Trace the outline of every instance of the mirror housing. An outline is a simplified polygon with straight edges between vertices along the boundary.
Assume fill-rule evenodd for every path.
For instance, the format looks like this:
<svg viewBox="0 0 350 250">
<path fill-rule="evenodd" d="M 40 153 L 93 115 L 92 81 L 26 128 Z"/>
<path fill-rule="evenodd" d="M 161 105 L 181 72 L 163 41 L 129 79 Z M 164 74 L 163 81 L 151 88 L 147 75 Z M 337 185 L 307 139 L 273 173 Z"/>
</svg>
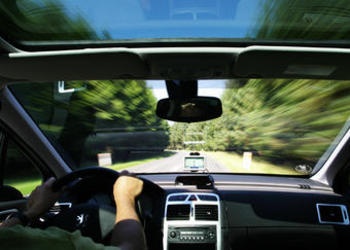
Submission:
<svg viewBox="0 0 350 250">
<path fill-rule="evenodd" d="M 157 116 L 163 119 L 180 122 L 197 122 L 204 121 L 216 118 L 221 116 L 222 112 L 222 104 L 219 98 L 213 97 L 197 97 L 199 96 L 182 99 L 174 99 L 168 98 L 159 100 L 157 104 L 156 112 Z"/>
</svg>

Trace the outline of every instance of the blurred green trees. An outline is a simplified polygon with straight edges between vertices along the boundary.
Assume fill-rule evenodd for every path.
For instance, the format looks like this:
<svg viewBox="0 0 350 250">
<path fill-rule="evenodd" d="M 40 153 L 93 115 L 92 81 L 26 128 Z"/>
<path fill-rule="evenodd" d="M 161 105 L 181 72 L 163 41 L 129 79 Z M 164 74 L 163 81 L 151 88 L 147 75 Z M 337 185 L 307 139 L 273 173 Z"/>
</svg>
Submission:
<svg viewBox="0 0 350 250">
<path fill-rule="evenodd" d="M 238 152 L 252 151 L 268 159 L 307 163 L 314 164 L 333 141 L 348 118 L 350 114 L 349 106 L 350 102 L 350 81 L 345 81 L 301 79 L 297 80 L 287 79 L 250 79 L 244 85 L 235 83 L 235 80 L 227 81 L 227 88 L 222 96 L 223 108 L 223 116 L 211 121 L 181 125 L 177 123 L 171 127 L 171 142 L 176 142 L 176 147 L 199 150 L 230 150 Z M 204 140 L 204 144 L 184 145 L 185 140 Z M 187 137 L 195 131 L 201 132 L 201 137 Z"/>
<path fill-rule="evenodd" d="M 162 150 L 168 146 L 169 140 L 167 122 L 158 118 L 155 114 L 156 99 L 152 91 L 147 85 L 145 81 L 131 80 L 92 80 L 90 81 L 71 81 L 65 83 L 65 87 L 71 91 L 60 92 L 58 82 L 16 84 L 11 87 L 17 97 L 40 127 L 55 144 L 59 142 L 61 147 L 70 155 L 72 161 L 79 166 L 83 158 L 91 162 L 96 160 L 96 154 L 100 152 L 112 152 L 114 157 L 119 159 L 127 157 L 131 149 L 151 149 Z M 81 91 L 73 91 L 82 87 Z"/>
<path fill-rule="evenodd" d="M 86 85 L 86 90 L 74 92 L 69 98 L 67 104 L 66 112 L 66 117 L 61 117 L 64 123 L 58 139 L 61 145 L 73 156 L 76 163 L 79 163 L 85 149 L 84 146 L 88 138 L 94 134 L 98 134 L 94 141 L 95 144 L 91 153 L 95 158 L 96 152 L 110 150 L 117 154 L 117 148 L 122 148 L 122 154 L 127 154 L 130 148 L 144 147 L 152 147 L 165 148 L 168 142 L 166 133 L 167 123 L 154 115 L 154 111 L 156 104 L 156 99 L 151 90 L 147 88 L 146 82 L 133 80 L 91 80 L 93 81 L 79 82 L 79 86 Z M 151 131 L 164 131 L 157 136 L 161 141 L 155 141 L 151 139 L 153 135 L 139 134 L 138 138 L 133 136 L 132 132 L 143 131 Z M 129 135 L 126 139 L 116 135 L 129 131 Z"/>
</svg>

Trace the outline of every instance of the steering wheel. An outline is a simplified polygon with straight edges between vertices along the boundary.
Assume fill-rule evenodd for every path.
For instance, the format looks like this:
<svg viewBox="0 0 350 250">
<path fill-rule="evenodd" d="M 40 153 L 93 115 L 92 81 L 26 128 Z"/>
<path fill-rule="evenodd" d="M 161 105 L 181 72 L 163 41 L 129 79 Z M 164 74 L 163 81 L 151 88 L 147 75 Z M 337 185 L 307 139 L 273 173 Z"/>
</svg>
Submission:
<svg viewBox="0 0 350 250">
<path fill-rule="evenodd" d="M 63 189 L 62 197 L 68 197 L 72 203 L 71 207 L 61 211 L 57 214 L 46 218 L 47 222 L 45 226 L 56 226 L 69 231 L 81 230 L 82 235 L 91 237 L 97 243 L 109 244 L 110 237 L 114 226 L 116 209 L 113 197 L 113 185 L 115 181 L 121 174 L 111 169 L 100 167 L 91 167 L 74 171 L 60 178 L 54 183 L 52 187 L 55 192 Z M 159 186 L 148 180 L 139 177 L 143 182 L 143 191 L 136 199 L 136 210 L 144 227 L 146 238 L 149 233 L 157 227 L 152 221 L 153 213 L 160 212 L 164 191 Z M 94 196 L 98 196 L 102 193 L 103 199 L 95 199 Z"/>
<path fill-rule="evenodd" d="M 94 178 L 98 177 L 107 178 L 110 182 L 112 179 L 113 183 L 120 175 L 120 173 L 111 169 L 100 167 L 90 167 L 88 168 L 84 168 L 76 170 L 56 180 L 56 181 L 52 186 L 53 191 L 57 192 L 67 185 L 80 178 L 94 177 Z"/>
</svg>

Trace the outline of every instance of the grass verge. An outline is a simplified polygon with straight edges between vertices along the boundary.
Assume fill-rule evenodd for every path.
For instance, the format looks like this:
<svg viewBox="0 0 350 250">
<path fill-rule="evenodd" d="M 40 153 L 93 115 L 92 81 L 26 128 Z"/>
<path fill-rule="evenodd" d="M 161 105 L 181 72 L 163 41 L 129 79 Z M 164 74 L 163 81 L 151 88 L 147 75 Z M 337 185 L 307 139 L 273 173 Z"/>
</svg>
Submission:
<svg viewBox="0 0 350 250">
<path fill-rule="evenodd" d="M 260 159 L 257 157 L 252 156 L 250 164 L 243 164 L 243 156 L 238 154 L 234 152 L 207 152 L 208 155 L 210 155 L 223 165 L 228 167 L 233 173 L 270 174 L 287 175 L 296 175 L 298 174 L 295 170 L 290 167 L 286 166 L 278 166 Z"/>
</svg>

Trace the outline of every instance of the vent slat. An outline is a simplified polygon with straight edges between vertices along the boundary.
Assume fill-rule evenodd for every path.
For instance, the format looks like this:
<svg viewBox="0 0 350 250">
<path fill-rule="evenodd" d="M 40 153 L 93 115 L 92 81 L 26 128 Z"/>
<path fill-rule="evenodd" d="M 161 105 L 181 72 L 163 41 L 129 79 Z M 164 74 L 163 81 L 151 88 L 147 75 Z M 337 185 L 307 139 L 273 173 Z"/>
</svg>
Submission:
<svg viewBox="0 0 350 250">
<path fill-rule="evenodd" d="M 166 214 L 167 220 L 189 220 L 190 216 L 190 205 L 186 204 L 184 205 L 169 205 L 167 208 L 167 216 Z"/>
<path fill-rule="evenodd" d="M 195 208 L 195 219 L 198 220 L 212 220 L 217 221 L 218 219 L 218 206 L 216 205 L 196 205 Z"/>
</svg>

